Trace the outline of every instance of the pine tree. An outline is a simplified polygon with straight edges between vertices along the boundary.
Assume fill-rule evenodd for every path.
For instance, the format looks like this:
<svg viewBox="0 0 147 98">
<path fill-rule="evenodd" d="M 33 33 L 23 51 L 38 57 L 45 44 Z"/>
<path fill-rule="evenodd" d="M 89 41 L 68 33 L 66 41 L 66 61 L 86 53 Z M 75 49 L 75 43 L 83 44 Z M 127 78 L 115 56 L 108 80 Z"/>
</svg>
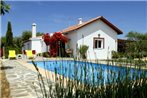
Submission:
<svg viewBox="0 0 147 98">
<path fill-rule="evenodd" d="M 6 35 L 6 45 L 9 46 L 13 46 L 13 35 L 11 26 L 11 22 L 9 21 L 8 23 Z"/>
</svg>

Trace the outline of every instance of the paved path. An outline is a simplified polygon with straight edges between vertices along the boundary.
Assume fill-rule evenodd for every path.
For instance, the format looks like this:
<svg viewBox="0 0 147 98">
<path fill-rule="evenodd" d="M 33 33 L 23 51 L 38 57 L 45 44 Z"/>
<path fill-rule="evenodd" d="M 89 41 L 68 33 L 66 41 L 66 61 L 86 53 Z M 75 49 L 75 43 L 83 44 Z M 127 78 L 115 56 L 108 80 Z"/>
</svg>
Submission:
<svg viewBox="0 0 147 98">
<path fill-rule="evenodd" d="M 22 65 L 17 62 L 18 61 L 12 60 L 7 60 L 3 62 L 3 64 L 6 69 L 5 69 L 7 80 L 9 81 L 10 85 L 11 94 L 12 98 L 43 98 L 43 96 L 41 92 L 40 85 L 37 77 L 37 73 L 32 71 L 33 70 L 29 69 Z M 54 83 L 50 82 L 49 82 L 50 84 L 45 83 L 45 84 L 48 89 L 48 85 L 52 85 Z"/>
</svg>

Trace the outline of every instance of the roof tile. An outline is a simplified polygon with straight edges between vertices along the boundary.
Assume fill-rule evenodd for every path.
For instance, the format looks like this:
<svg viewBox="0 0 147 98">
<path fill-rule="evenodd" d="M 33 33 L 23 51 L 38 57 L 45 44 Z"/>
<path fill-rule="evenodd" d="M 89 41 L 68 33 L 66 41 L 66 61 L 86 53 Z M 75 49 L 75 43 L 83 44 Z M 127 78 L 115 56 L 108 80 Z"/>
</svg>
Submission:
<svg viewBox="0 0 147 98">
<path fill-rule="evenodd" d="M 78 29 L 84 27 L 84 26 L 89 24 L 95 22 L 95 21 L 100 19 L 101 20 L 114 30 L 118 33 L 116 34 L 120 34 L 124 33 L 115 26 L 107 20 L 102 16 L 101 16 L 94 18 L 88 21 L 81 24 L 74 25 L 60 31 L 64 34 L 65 34 Z"/>
</svg>

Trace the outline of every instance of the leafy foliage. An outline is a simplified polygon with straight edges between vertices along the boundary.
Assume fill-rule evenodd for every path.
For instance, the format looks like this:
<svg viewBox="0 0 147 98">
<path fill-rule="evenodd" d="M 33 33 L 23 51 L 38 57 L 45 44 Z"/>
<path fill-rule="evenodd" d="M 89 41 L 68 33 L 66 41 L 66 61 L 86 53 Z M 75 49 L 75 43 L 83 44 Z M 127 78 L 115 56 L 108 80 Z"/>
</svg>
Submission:
<svg viewBox="0 0 147 98">
<path fill-rule="evenodd" d="M 9 12 L 10 8 L 10 5 L 6 4 L 3 0 L 0 1 L 1 3 L 0 4 L 1 12 L 0 10 L 0 15 L 4 15 L 4 14 Z"/>
<path fill-rule="evenodd" d="M 42 36 L 44 40 L 44 41 L 46 44 L 47 45 L 51 44 L 50 43 L 50 35 L 47 33 Z"/>
<path fill-rule="evenodd" d="M 25 41 L 29 39 L 29 37 L 30 39 L 32 34 L 31 31 L 23 31 L 22 36 L 22 41 Z"/>
<path fill-rule="evenodd" d="M 41 32 L 37 32 L 36 35 L 37 36 L 43 36 L 45 34 Z"/>
<path fill-rule="evenodd" d="M 140 58 L 146 56 L 147 56 L 147 33 L 143 34 L 144 33 L 133 32 L 129 32 L 126 37 L 127 37 L 128 43 L 127 41 L 126 47 L 126 51 L 128 54 L 129 55 L 133 56 L 135 58 L 136 57 Z"/>
<path fill-rule="evenodd" d="M 114 59 L 119 58 L 119 54 L 115 51 L 112 51 L 112 58 L 116 58 Z"/>
<path fill-rule="evenodd" d="M 2 46 L 0 47 L 3 47 L 4 45 L 5 49 L 5 55 L 7 58 L 8 54 L 8 50 L 12 49 L 14 47 L 13 38 L 13 34 L 11 24 L 11 22 L 9 20 L 7 27 L 6 37 L 2 37 Z"/>
<path fill-rule="evenodd" d="M 22 50 L 23 42 L 29 39 L 29 37 L 30 39 L 32 34 L 31 31 L 24 31 L 21 36 L 18 36 L 13 38 L 13 36 L 11 24 L 12 23 L 8 22 L 8 29 L 6 35 L 6 36 L 1 37 L 1 48 L 4 47 L 5 47 L 5 56 L 8 57 L 8 50 L 12 50 L 12 49 L 16 50 L 16 53 L 22 53 Z M 37 34 L 35 35 L 40 36 L 44 34 L 45 33 L 37 32 Z"/>
<path fill-rule="evenodd" d="M 50 57 L 48 52 L 43 52 L 43 57 Z"/>
<path fill-rule="evenodd" d="M 49 56 L 50 58 L 49 53 L 50 52 L 42 52 L 44 53 L 39 53 L 36 55 L 41 56 L 48 58 Z"/>
<path fill-rule="evenodd" d="M 1 49 L 4 45 L 5 47 L 6 41 L 6 37 L 1 37 L 0 41 L 1 39 Z"/>
<path fill-rule="evenodd" d="M 45 98 L 146 98 L 147 96 L 146 89 L 147 91 L 147 71 L 145 70 L 141 70 L 140 67 L 138 69 L 135 65 L 134 67 L 137 68 L 132 71 L 127 67 L 123 67 L 118 65 L 119 63 L 115 63 L 115 66 L 118 66 L 118 70 L 120 67 L 123 71 L 119 70 L 120 71 L 112 71 L 111 68 L 112 67 L 111 65 L 107 65 L 107 73 L 109 73 L 110 74 L 106 74 L 106 69 L 105 71 L 102 65 L 100 65 L 100 67 L 91 66 L 91 64 L 92 63 L 85 62 L 78 64 L 78 66 L 82 66 L 87 68 L 81 69 L 78 67 L 76 67 L 77 65 L 77 61 L 74 61 L 74 65 L 75 67 L 71 70 L 75 70 L 75 72 L 71 79 L 66 79 L 66 77 L 62 77 L 61 75 L 57 76 L 59 70 L 62 74 L 62 70 L 66 70 L 63 72 L 65 76 L 66 75 L 70 76 L 70 72 L 71 62 L 67 63 L 69 67 L 68 66 L 68 70 L 66 67 L 60 67 L 60 70 L 54 69 L 55 71 L 55 77 L 54 75 L 55 81 L 55 85 L 48 84 L 49 86 L 47 87 L 44 85 L 45 81 L 51 78 L 48 74 L 50 73 L 46 72 L 45 77 L 46 75 L 46 80 L 40 80 L 43 78 L 39 78 L 38 81 L 43 85 L 40 85 L 40 89 L 44 90 L 41 95 Z M 86 85 L 87 81 L 91 79 L 91 77 L 89 74 L 85 75 L 84 74 L 82 71 L 84 70 L 84 73 L 89 68 L 88 66 L 94 67 L 91 70 L 93 74 L 92 77 L 93 82 L 94 81 L 98 80 L 97 81 L 92 83 L 94 85 L 87 84 Z M 39 70 L 36 64 L 34 62 L 33 64 L 38 72 L 38 76 L 41 77 Z M 86 78 L 81 84 L 81 80 L 77 80 L 77 76 Z M 53 65 L 48 64 L 44 63 L 45 68 L 50 68 L 48 67 Z M 56 65 L 58 61 L 57 59 L 56 63 L 53 64 L 56 66 L 60 66 L 58 65 L 65 66 L 62 64 Z M 123 62 L 126 64 L 133 64 L 130 62 Z M 109 79 L 108 80 L 107 84 L 104 83 L 106 83 L 105 78 Z M 98 72 L 98 74 L 96 74 L 93 72 L 94 70 Z M 121 62 L 120 62 L 121 65 L 123 63 Z M 65 62 L 67 61 L 63 61 L 61 62 Z M 49 92 L 47 91 L 46 90 L 49 90 Z M 79 73 L 80 71 L 81 73 L 81 74 Z M 129 74 L 132 73 L 132 75 Z M 112 63 L 114 62 L 109 62 Z"/>
<path fill-rule="evenodd" d="M 81 47 L 80 45 L 79 52 L 80 54 L 83 59 L 86 59 L 86 53 L 89 47 L 86 45 L 82 45 Z"/>
<path fill-rule="evenodd" d="M 5 49 L 5 57 L 8 58 L 9 50 L 16 50 L 16 53 L 18 53 L 17 50 L 17 48 L 13 46 L 6 46 Z"/>
<path fill-rule="evenodd" d="M 51 37 L 48 33 L 43 35 L 44 43 L 45 41 L 46 45 L 50 45 L 50 51 L 49 49 L 50 53 L 49 51 L 50 55 L 50 56 L 55 57 L 59 55 L 60 56 L 64 56 L 65 52 L 65 51 L 62 46 L 64 44 L 69 40 L 64 36 L 63 37 L 62 33 L 58 32 L 55 32 Z M 61 55 L 58 53 L 61 52 Z"/>
<path fill-rule="evenodd" d="M 22 51 L 22 46 L 23 46 L 22 42 L 22 38 L 20 37 L 14 37 L 13 44 L 14 42 L 14 47 L 17 49 L 15 49 L 17 53 L 21 53 Z"/>
<path fill-rule="evenodd" d="M 8 55 L 8 50 L 16 50 L 16 53 L 22 53 L 22 45 L 23 47 L 21 36 L 15 37 L 14 36 L 12 43 L 13 41 L 13 45 L 8 46 L 6 43 L 6 37 L 5 36 L 1 38 L 2 40 L 1 48 L 4 47 L 5 47 L 5 55 L 7 59 Z"/>
<path fill-rule="evenodd" d="M 9 46 L 13 46 L 13 34 L 11 24 L 10 20 L 8 23 L 6 35 L 6 45 Z"/>
<path fill-rule="evenodd" d="M 30 40 L 28 39 L 31 38 L 32 34 L 32 31 L 26 31 L 28 30 L 24 31 L 23 30 L 22 37 L 22 41 Z M 45 33 L 38 32 L 37 31 L 36 36 L 41 36 Z"/>
</svg>

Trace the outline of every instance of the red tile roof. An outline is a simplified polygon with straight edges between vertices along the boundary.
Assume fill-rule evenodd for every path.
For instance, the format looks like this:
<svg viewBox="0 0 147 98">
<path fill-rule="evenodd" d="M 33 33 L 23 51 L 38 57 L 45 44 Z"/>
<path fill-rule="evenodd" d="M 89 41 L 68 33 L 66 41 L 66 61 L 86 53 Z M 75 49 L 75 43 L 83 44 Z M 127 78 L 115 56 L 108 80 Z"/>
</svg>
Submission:
<svg viewBox="0 0 147 98">
<path fill-rule="evenodd" d="M 122 34 L 123 32 L 111 23 L 102 16 L 101 16 L 94 18 L 88 21 L 81 24 L 76 25 L 72 26 L 69 27 L 61 31 L 63 34 L 70 33 L 68 32 L 73 31 L 81 28 L 91 23 L 95 22 L 95 21 L 100 19 L 101 20 L 105 23 L 115 31 L 118 33 L 116 34 Z"/>
</svg>

